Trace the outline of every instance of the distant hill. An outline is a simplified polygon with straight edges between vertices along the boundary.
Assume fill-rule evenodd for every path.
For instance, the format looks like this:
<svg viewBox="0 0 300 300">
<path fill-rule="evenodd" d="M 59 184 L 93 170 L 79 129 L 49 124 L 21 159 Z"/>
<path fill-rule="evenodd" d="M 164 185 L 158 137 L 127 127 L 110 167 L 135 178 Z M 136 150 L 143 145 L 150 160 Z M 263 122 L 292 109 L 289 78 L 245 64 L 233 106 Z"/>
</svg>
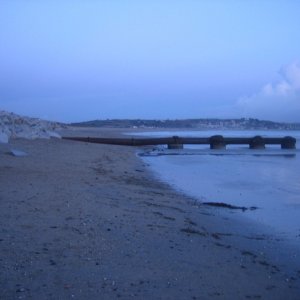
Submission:
<svg viewBox="0 0 300 300">
<path fill-rule="evenodd" d="M 256 119 L 250 118 L 243 118 L 239 119 L 190 119 L 168 120 L 154 120 L 132 119 L 118 119 L 96 120 L 84 122 L 75 123 L 71 123 L 70 126 L 89 127 L 124 128 L 172 128 L 206 129 L 214 129 L 259 130 L 300 130 L 300 123 L 282 123 Z"/>
</svg>

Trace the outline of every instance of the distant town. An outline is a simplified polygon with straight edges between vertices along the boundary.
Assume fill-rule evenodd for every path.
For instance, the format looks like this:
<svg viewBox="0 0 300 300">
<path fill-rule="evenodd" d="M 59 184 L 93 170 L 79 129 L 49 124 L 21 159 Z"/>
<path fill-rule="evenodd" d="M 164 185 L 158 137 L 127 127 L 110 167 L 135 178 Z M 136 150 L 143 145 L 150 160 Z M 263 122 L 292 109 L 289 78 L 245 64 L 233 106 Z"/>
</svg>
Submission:
<svg viewBox="0 0 300 300">
<path fill-rule="evenodd" d="M 201 129 L 215 129 L 248 130 L 300 130 L 300 123 L 285 123 L 262 120 L 251 118 L 242 118 L 240 119 L 198 119 L 158 120 L 132 119 L 116 119 L 96 120 L 84 122 L 76 123 L 71 123 L 72 126 L 89 127 L 124 128 L 178 128 Z"/>
</svg>

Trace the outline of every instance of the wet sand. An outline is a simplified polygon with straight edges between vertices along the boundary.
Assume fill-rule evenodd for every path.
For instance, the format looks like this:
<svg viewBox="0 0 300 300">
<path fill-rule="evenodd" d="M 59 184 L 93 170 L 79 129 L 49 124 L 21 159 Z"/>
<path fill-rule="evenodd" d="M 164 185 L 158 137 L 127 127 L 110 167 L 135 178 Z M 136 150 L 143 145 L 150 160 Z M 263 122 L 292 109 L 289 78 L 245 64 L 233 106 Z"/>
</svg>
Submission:
<svg viewBox="0 0 300 300">
<path fill-rule="evenodd" d="M 230 216 L 231 212 L 224 212 L 217 208 L 203 206 L 191 199 L 172 190 L 167 184 L 157 181 L 146 166 L 136 155 L 137 148 L 130 147 L 90 144 L 57 139 L 28 141 L 29 140 L 13 140 L 9 145 L 0 145 L 0 299 L 9 299 L 299 299 L 299 283 L 300 275 L 299 258 L 293 249 L 263 229 L 255 227 L 249 222 L 239 222 Z M 113 131 L 105 132 L 78 130 L 67 135 L 111 135 Z M 7 153 L 12 147 L 29 153 L 24 157 L 15 157 Z"/>
</svg>

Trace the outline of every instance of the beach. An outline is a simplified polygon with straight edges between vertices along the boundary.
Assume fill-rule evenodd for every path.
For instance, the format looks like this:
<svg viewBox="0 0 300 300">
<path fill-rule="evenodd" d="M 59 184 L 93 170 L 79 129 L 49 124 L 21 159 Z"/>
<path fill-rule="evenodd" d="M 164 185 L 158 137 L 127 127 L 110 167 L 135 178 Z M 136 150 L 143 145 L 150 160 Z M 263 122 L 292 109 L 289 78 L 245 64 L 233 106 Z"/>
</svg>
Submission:
<svg viewBox="0 0 300 300">
<path fill-rule="evenodd" d="M 94 144 L 58 139 L 41 139 L 35 140 L 15 139 L 0 147 L 0 299 L 7 299 L 299 299 L 300 291 L 299 287 L 300 271 L 299 257 L 295 248 L 258 226 L 254 226 L 249 220 L 237 220 L 221 209 L 205 206 L 190 197 L 180 193 L 156 178 L 147 165 L 136 155 L 142 148 Z M 110 136 L 120 134 L 120 130 L 75 129 L 63 131 L 61 135 Z M 10 154 L 10 149 L 18 149 L 25 152 L 27 156 L 17 157 Z"/>
</svg>

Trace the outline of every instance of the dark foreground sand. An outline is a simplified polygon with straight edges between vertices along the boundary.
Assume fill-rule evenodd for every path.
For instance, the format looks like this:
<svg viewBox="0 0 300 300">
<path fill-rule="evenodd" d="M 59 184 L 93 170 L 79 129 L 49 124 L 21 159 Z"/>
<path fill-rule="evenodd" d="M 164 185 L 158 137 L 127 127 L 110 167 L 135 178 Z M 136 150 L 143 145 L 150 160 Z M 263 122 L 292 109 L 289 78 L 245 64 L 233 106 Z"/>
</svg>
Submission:
<svg viewBox="0 0 300 300">
<path fill-rule="evenodd" d="M 144 164 L 135 154 L 136 148 L 91 144 L 54 139 L 33 141 L 15 140 L 9 145 L 0 145 L 0 299 L 195 299 L 300 299 L 299 281 L 300 277 L 299 256 L 281 241 L 243 222 L 238 223 L 216 208 L 210 208 L 199 205 L 195 201 L 177 193 L 166 185 L 155 180 Z M 26 151 L 29 155 L 25 157 L 14 157 L 6 153 L 11 147 Z"/>
</svg>

